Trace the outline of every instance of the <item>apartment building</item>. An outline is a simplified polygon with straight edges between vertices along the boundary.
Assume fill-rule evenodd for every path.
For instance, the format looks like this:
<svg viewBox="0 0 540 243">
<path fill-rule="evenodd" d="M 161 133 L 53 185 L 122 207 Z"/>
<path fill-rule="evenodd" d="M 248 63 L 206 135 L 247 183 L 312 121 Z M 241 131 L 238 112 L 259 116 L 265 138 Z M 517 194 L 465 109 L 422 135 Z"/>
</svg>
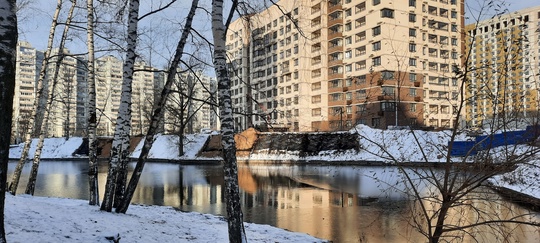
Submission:
<svg viewBox="0 0 540 243">
<path fill-rule="evenodd" d="M 29 126 L 28 119 L 31 115 L 33 108 L 34 97 L 36 96 L 36 89 L 37 82 L 41 68 L 41 64 L 43 60 L 43 53 L 32 47 L 30 43 L 23 41 L 19 41 L 17 47 L 16 73 L 15 84 L 15 89 L 13 105 L 12 137 L 14 142 L 21 142 Z"/>
<path fill-rule="evenodd" d="M 539 98 L 540 38 L 540 6 L 513 12 L 466 26 L 466 52 L 468 72 L 468 79 L 470 83 L 467 87 L 466 125 L 474 127 L 511 121 L 518 119 L 538 119 Z"/>
<path fill-rule="evenodd" d="M 172 88 L 173 92 L 169 96 L 165 111 L 164 123 L 165 133 L 173 134 L 182 133 L 198 133 L 203 129 L 210 129 L 214 130 L 218 129 L 217 120 L 217 91 L 216 78 L 208 76 L 201 72 L 191 73 L 193 72 L 179 72 Z"/>
<path fill-rule="evenodd" d="M 359 123 L 384 129 L 389 126 L 415 126 L 452 127 L 458 119 L 453 112 L 453 108 L 459 100 L 459 86 L 453 70 L 461 67 L 460 54 L 462 50 L 461 36 L 463 29 L 463 1 L 454 0 L 406 1 L 376 0 L 357 1 L 349 0 L 332 0 L 328 1 L 308 0 L 297 1 L 283 0 L 261 12 L 241 17 L 231 24 L 227 37 L 227 46 L 230 57 L 233 98 L 236 127 L 240 130 L 252 126 L 282 127 L 291 131 L 345 130 Z"/>
<path fill-rule="evenodd" d="M 98 117 L 97 134 L 100 136 L 113 136 L 120 103 L 122 83 L 123 62 L 114 56 L 105 56 L 96 59 L 96 104 L 98 111 Z M 156 69 L 141 62 L 137 62 L 134 67 L 135 71 L 133 78 L 132 89 L 132 126 L 131 131 L 132 135 L 138 135 L 145 134 L 148 128 L 154 103 L 155 83 L 158 76 Z"/>
</svg>

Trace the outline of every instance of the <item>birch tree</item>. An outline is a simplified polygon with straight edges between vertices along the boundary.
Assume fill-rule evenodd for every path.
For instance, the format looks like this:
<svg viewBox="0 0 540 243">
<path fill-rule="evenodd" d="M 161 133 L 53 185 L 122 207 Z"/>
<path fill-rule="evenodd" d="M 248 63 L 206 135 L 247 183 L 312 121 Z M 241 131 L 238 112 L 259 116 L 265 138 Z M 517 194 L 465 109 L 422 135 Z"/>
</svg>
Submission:
<svg viewBox="0 0 540 243">
<path fill-rule="evenodd" d="M 104 199 L 101 206 L 101 210 L 111 212 L 113 205 L 117 207 L 122 200 L 125 187 L 125 183 L 127 176 L 127 167 L 129 152 L 129 148 L 131 125 L 131 96 L 134 67 L 136 56 L 135 50 L 138 36 L 137 32 L 139 17 L 139 0 L 132 0 L 129 2 L 128 13 L 127 46 L 126 51 L 126 56 L 123 67 L 123 79 L 120 103 L 112 145 L 106 184 L 105 188 Z"/>
<path fill-rule="evenodd" d="M 223 156 L 223 165 L 225 186 L 226 208 L 228 219 L 229 242 L 243 242 L 247 240 L 243 226 L 243 222 L 239 192 L 236 152 L 234 137 L 234 124 L 230 90 L 231 84 L 227 68 L 226 43 L 225 45 L 226 36 L 226 32 L 238 2 L 233 0 L 233 5 L 229 15 L 224 24 L 223 8 L 224 0 L 212 0 L 211 22 L 213 39 L 214 44 L 213 59 L 214 66 L 218 83 L 218 95 L 220 112 Z"/>
<path fill-rule="evenodd" d="M 155 135 L 158 129 L 165 110 L 165 105 L 168 97 L 171 92 L 171 88 L 175 78 L 183 54 L 186 41 L 189 36 L 192 27 L 192 23 L 198 4 L 198 0 L 193 0 L 191 7 L 186 20 L 182 34 L 176 48 L 175 55 L 168 69 L 166 82 L 161 92 L 161 96 L 160 96 L 153 113 L 149 129 L 144 139 L 144 143 L 135 168 L 133 172 L 125 193 L 125 196 L 120 206 L 116 208 L 116 212 L 125 213 L 127 210 L 134 194 L 137 185 L 143 170 L 149 152 L 153 144 Z"/>
<path fill-rule="evenodd" d="M 40 101 L 44 95 L 44 81 L 46 74 L 46 65 L 48 67 L 51 56 L 51 51 L 53 46 L 56 27 L 58 26 L 58 19 L 60 12 L 62 8 L 62 0 L 58 0 L 57 3 L 54 15 L 53 14 L 52 22 L 49 34 L 47 48 L 45 51 L 42 66 L 37 84 L 36 91 L 36 96 L 34 100 L 32 113 L 28 120 L 29 128 L 26 132 L 25 137 L 25 141 L 24 146 L 22 150 L 20 158 L 13 173 L 11 182 L 8 189 L 11 194 L 15 195 L 17 190 L 18 185 L 20 180 L 20 176 L 24 165 L 26 163 L 31 143 L 32 136 L 34 133 L 36 126 L 36 117 L 40 111 L 38 109 Z"/>
<path fill-rule="evenodd" d="M 96 130 L 97 125 L 96 104 L 95 70 L 94 37 L 94 9 L 93 0 L 87 0 L 87 38 L 88 60 L 87 68 L 88 96 L 88 123 L 87 132 L 89 147 L 89 170 L 88 174 L 89 180 L 89 205 L 99 205 L 98 176 L 97 147 Z"/>
<path fill-rule="evenodd" d="M 9 148 L 11 132 L 11 128 L 15 82 L 16 55 L 18 34 L 17 28 L 16 7 L 16 0 L 0 0 L 0 114 L 2 114 L 0 121 L 0 242 L 6 242 L 6 236 L 4 222 L 5 195 L 7 183 L 7 173 L 9 154 Z"/>
<path fill-rule="evenodd" d="M 52 77 L 52 82 L 49 86 L 47 102 L 44 112 L 44 118 L 41 124 L 38 143 L 34 154 L 32 166 L 30 174 L 29 179 L 25 193 L 32 195 L 34 194 L 36 180 L 42 151 L 44 143 L 45 135 L 47 132 L 47 124 L 49 123 L 50 111 L 54 99 L 56 86 L 58 82 L 61 66 L 65 57 L 64 49 L 66 40 L 72 19 L 74 10 L 76 6 L 76 0 L 71 0 L 71 6 L 69 10 L 67 18 L 61 38 L 59 48 L 54 65 L 54 73 Z M 45 69 L 48 67 L 44 66 L 43 68 Z"/>
</svg>

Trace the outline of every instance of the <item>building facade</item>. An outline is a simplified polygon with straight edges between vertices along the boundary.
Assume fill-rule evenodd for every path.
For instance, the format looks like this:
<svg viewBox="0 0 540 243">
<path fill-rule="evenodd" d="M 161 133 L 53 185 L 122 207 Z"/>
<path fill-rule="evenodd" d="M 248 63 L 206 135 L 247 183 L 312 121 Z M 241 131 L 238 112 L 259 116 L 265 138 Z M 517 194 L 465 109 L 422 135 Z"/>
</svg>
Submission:
<svg viewBox="0 0 540 243">
<path fill-rule="evenodd" d="M 216 79 L 208 76 L 200 72 L 183 72 L 179 71 L 172 88 L 173 92 L 169 96 L 165 110 L 164 125 L 165 133 L 173 134 L 186 133 L 198 133 L 203 129 L 207 129 L 214 130 L 218 129 L 217 118 L 217 86 Z"/>
<path fill-rule="evenodd" d="M 459 86 L 454 70 L 460 68 L 462 63 L 460 56 L 462 49 L 461 35 L 464 27 L 463 0 L 404 1 L 372 0 L 361 1 L 345 0 L 316 1 L 306 0 L 299 1 L 283 0 L 278 3 L 280 7 L 273 6 L 259 13 L 239 18 L 231 24 L 227 37 L 227 47 L 230 55 L 236 127 L 240 130 L 250 126 L 282 127 L 291 131 L 343 130 L 360 123 L 381 128 L 392 126 L 417 126 L 452 127 L 457 120 L 452 109 L 459 100 Z"/>
<path fill-rule="evenodd" d="M 530 123 L 538 119 L 539 96 L 540 40 L 540 5 L 503 15 L 466 26 L 466 48 L 467 67 L 470 67 L 467 77 L 470 83 L 466 90 L 467 103 L 466 110 L 466 125 L 472 127 L 479 127 L 490 124 L 506 123 L 511 121 L 524 120 Z"/>
<path fill-rule="evenodd" d="M 19 41 L 17 47 L 16 74 L 14 99 L 13 104 L 13 110 L 12 133 L 13 142 L 20 142 L 22 141 L 27 130 L 29 128 L 28 119 L 32 114 L 34 99 L 36 95 L 37 82 L 41 68 L 41 64 L 43 60 L 43 53 L 32 47 L 30 43 L 23 41 Z"/>
</svg>

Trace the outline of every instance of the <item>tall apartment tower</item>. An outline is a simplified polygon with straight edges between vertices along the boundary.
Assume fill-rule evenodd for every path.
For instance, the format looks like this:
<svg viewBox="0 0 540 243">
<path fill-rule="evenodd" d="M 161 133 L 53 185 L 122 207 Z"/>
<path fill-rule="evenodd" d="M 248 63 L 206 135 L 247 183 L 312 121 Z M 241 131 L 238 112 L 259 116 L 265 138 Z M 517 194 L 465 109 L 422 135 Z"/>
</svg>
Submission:
<svg viewBox="0 0 540 243">
<path fill-rule="evenodd" d="M 466 90 L 467 101 L 466 114 L 466 121 L 468 126 L 477 127 L 490 124 L 501 125 L 496 122 L 506 122 L 524 118 L 526 120 L 537 121 L 539 113 L 540 71 L 540 5 L 499 16 L 466 26 L 466 52 L 468 66 L 470 70 L 468 77 L 470 83 Z"/>
<path fill-rule="evenodd" d="M 113 136 L 121 97 L 123 65 L 122 61 L 113 56 L 104 56 L 96 60 L 96 66 L 97 70 L 96 75 L 96 104 L 98 111 L 98 119 L 97 134 L 100 136 Z M 136 135 L 145 134 L 148 128 L 154 101 L 154 83 L 156 76 L 156 69 L 139 62 L 135 64 L 135 70 L 132 86 L 132 126 L 131 131 L 132 135 Z"/>
<path fill-rule="evenodd" d="M 183 133 L 197 133 L 204 129 L 217 129 L 217 112 L 215 104 L 217 104 L 216 79 L 208 76 L 201 72 L 194 74 L 190 72 L 186 72 L 178 74 L 172 89 L 175 90 L 169 96 L 166 107 L 164 120 L 165 132 L 171 134 L 179 133 L 183 126 Z"/>
<path fill-rule="evenodd" d="M 45 84 L 47 91 L 47 97 L 49 92 L 53 92 L 52 100 L 49 109 L 49 118 L 46 132 L 45 130 L 46 137 L 59 137 L 80 136 L 84 135 L 87 121 L 85 110 L 86 106 L 85 102 L 87 95 L 86 66 L 84 60 L 72 56 L 66 48 L 61 53 L 59 49 L 54 49 L 51 53 L 52 57 L 46 69 Z M 57 74 L 55 74 L 55 68 L 58 63 L 59 65 Z"/>
<path fill-rule="evenodd" d="M 345 130 L 359 123 L 381 128 L 392 126 L 417 126 L 452 127 L 458 118 L 453 115 L 453 108 L 459 100 L 458 83 L 453 70 L 461 67 L 461 36 L 464 25 L 462 0 L 401 1 L 381 0 L 354 1 L 350 0 L 303 0 L 299 1 L 283 0 L 263 11 L 241 17 L 231 24 L 227 37 L 232 79 L 233 102 L 237 129 L 241 130 L 253 125 L 284 128 L 291 131 Z"/>
<path fill-rule="evenodd" d="M 21 142 L 28 128 L 29 128 L 28 119 L 32 112 L 34 99 L 36 95 L 37 82 L 43 59 L 43 53 L 37 50 L 30 45 L 30 43 L 23 41 L 19 41 L 17 47 L 16 73 L 15 88 L 13 107 L 13 112 L 12 131 L 14 142 Z"/>
</svg>

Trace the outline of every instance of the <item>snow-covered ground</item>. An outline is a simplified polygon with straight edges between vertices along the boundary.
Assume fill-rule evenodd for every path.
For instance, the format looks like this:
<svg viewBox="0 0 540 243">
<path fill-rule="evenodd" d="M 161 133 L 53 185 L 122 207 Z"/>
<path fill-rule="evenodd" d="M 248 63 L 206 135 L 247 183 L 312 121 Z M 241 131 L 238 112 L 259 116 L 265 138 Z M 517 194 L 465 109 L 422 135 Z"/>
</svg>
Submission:
<svg viewBox="0 0 540 243">
<path fill-rule="evenodd" d="M 89 206 L 88 201 L 69 199 L 37 197 L 33 197 L 26 195 L 12 196 L 6 193 L 5 220 L 6 237 L 8 242 L 112 242 L 120 237 L 120 242 L 228 242 L 227 223 L 223 218 L 206 214 L 179 212 L 170 207 L 131 205 L 127 214 L 120 214 L 103 212 L 96 206 Z M 246 234 L 249 242 L 324 242 L 323 240 L 312 237 L 306 234 L 292 232 L 266 225 L 245 223 Z"/>
</svg>

